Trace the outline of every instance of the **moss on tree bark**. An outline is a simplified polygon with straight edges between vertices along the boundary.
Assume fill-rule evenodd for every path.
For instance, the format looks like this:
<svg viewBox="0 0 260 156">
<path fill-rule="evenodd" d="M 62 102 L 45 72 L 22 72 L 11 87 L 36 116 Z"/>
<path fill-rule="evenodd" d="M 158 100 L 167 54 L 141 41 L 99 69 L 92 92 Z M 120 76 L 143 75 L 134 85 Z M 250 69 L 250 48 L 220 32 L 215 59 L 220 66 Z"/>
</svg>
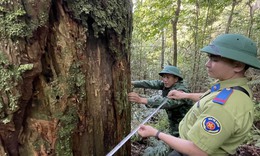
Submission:
<svg viewBox="0 0 260 156">
<path fill-rule="evenodd" d="M 111 0 L 96 1 L 66 0 L 53 1 L 49 0 L 32 1 L 26 0 L 15 1 L 0 1 L 0 33 L 0 51 L 7 61 L 1 64 L 1 72 L 10 73 L 8 67 L 20 67 L 26 65 L 31 67 L 21 72 L 19 81 L 15 79 L 14 73 L 8 81 L 11 92 L 6 92 L 7 87 L 1 87 L 1 103 L 3 107 L 0 117 L 1 121 L 9 116 L 10 121 L 0 123 L 1 136 L 0 143 L 0 154 L 21 155 L 106 155 L 130 130 L 130 105 L 127 100 L 127 92 L 130 86 L 130 64 L 129 60 L 132 25 L 132 8 L 130 0 L 121 1 Z M 11 112 L 6 109 L 10 104 L 10 95 L 18 97 L 15 103 L 18 109 Z M 130 155 L 130 145 L 129 143 L 118 152 L 119 155 Z"/>
</svg>

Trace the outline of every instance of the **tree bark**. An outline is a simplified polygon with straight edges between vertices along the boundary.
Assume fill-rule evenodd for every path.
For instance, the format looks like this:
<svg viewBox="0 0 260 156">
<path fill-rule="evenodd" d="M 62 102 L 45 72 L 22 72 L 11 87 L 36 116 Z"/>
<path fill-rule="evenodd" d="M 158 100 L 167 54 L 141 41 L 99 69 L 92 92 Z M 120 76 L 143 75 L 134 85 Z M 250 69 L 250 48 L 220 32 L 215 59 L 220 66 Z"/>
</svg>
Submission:
<svg viewBox="0 0 260 156">
<path fill-rule="evenodd" d="M 173 20 L 172 21 L 173 37 L 173 65 L 176 66 L 177 66 L 177 26 L 179 17 L 181 4 L 181 0 L 178 0 L 177 3 L 177 7 L 175 12 L 175 16 Z"/>
<path fill-rule="evenodd" d="M 162 36 L 161 41 L 162 39 L 162 44 L 161 57 L 161 68 L 162 70 L 164 66 L 164 62 L 165 50 L 165 38 L 166 40 L 165 35 L 165 31 L 163 28 L 162 32 Z"/>
<path fill-rule="evenodd" d="M 227 24 L 225 32 L 226 34 L 229 33 L 229 28 L 230 30 L 232 19 L 233 21 L 233 16 L 236 5 L 242 1 L 240 0 L 233 0 L 232 3 L 232 8 L 231 9 L 229 18 Z"/>
<path fill-rule="evenodd" d="M 193 84 L 191 86 L 191 91 L 194 92 L 195 92 L 196 88 L 196 82 L 198 82 L 197 79 L 198 77 L 196 76 L 198 71 L 199 71 L 199 66 L 198 61 L 199 55 L 200 55 L 198 46 L 199 40 L 199 21 L 200 7 L 199 2 L 200 1 L 196 0 L 196 9 L 195 14 L 196 18 L 194 23 L 195 23 L 193 37 L 194 35 L 194 48 L 195 46 L 194 51 L 195 51 L 194 54 L 194 59 L 192 71 L 192 75 L 191 82 L 193 82 Z"/>
<path fill-rule="evenodd" d="M 0 67 L 1 71 L 0 104 L 0 155 L 23 156 L 62 155 L 67 156 L 105 155 L 130 132 L 131 109 L 127 99 L 127 93 L 130 88 L 130 64 L 129 60 L 132 25 L 132 5 L 130 0 L 119 1 L 115 0 L 75 0 L 34 0 L 17 0 L 13 1 L 0 2 L 1 7 L 0 38 Z M 129 142 L 116 153 L 120 155 L 130 155 L 130 144 Z"/>
<path fill-rule="evenodd" d="M 250 3 L 254 2 L 251 0 L 247 0 L 249 1 L 245 4 L 247 4 L 249 8 L 249 13 L 250 17 L 249 21 L 250 21 L 248 24 L 247 36 L 250 38 L 251 38 L 252 29 L 254 22 L 254 12 L 253 8 L 254 6 Z"/>
</svg>

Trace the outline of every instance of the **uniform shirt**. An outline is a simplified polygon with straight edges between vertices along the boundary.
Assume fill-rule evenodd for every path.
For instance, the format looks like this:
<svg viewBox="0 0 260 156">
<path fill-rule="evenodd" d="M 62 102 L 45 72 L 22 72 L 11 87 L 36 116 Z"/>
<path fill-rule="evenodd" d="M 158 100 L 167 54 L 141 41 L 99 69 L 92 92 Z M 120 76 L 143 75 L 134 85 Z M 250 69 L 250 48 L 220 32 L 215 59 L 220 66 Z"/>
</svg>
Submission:
<svg viewBox="0 0 260 156">
<path fill-rule="evenodd" d="M 199 100 L 190 110 L 186 115 L 181 122 L 179 126 L 180 133 L 180 137 L 191 141 L 204 151 L 213 156 L 222 156 L 230 154 L 234 154 L 237 147 L 242 144 L 246 137 L 249 131 L 252 126 L 254 111 L 253 113 L 254 104 L 252 100 L 251 101 L 252 94 L 247 84 L 246 78 L 239 78 L 225 81 L 221 81 L 214 85 L 209 92 L 210 93 Z M 250 95 L 250 97 L 246 94 L 241 91 L 229 88 L 234 86 L 238 86 L 242 87 L 247 90 Z M 223 99 L 219 98 L 222 93 L 222 98 Z"/>
<path fill-rule="evenodd" d="M 132 85 L 136 88 L 147 88 L 151 89 L 162 90 L 162 95 L 160 96 L 155 96 L 148 98 L 148 103 L 145 105 L 150 108 L 156 108 L 161 105 L 163 101 L 167 98 L 169 91 L 174 90 L 180 90 L 186 92 L 190 92 L 190 91 L 183 82 L 184 81 L 179 81 L 169 88 L 164 88 L 164 83 L 160 80 L 142 80 L 140 81 L 132 81 Z M 168 99 L 166 104 L 165 104 L 161 107 L 166 110 L 170 124 L 171 132 L 172 135 L 178 136 L 178 129 L 179 123 L 194 103 L 192 101 L 187 99 L 177 100 Z"/>
</svg>

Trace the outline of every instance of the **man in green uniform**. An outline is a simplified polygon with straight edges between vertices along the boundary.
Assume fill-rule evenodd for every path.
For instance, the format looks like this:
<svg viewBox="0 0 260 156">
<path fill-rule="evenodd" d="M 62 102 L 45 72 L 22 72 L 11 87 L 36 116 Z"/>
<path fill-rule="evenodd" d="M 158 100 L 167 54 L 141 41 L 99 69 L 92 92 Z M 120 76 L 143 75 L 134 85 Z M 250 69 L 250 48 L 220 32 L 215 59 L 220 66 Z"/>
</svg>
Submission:
<svg viewBox="0 0 260 156">
<path fill-rule="evenodd" d="M 129 100 L 129 101 L 138 103 L 143 104 L 150 108 L 156 108 L 161 105 L 164 100 L 166 100 L 169 91 L 173 90 L 177 90 L 185 92 L 190 92 L 184 84 L 183 82 L 183 78 L 178 67 L 168 65 L 164 67 L 164 68 L 159 74 L 162 78 L 162 80 L 148 80 L 132 81 L 132 85 L 136 88 L 147 88 L 159 90 L 162 90 L 162 95 L 160 96 L 154 96 L 150 98 L 148 98 L 140 97 L 137 93 L 133 92 L 128 94 Z M 165 109 L 167 113 L 169 121 L 170 127 L 170 133 L 175 136 L 179 136 L 178 129 L 178 127 L 179 123 L 191 107 L 193 105 L 191 100 L 186 99 L 178 100 L 168 99 L 166 104 L 163 105 L 162 109 Z"/>
<path fill-rule="evenodd" d="M 237 147 L 242 144 L 252 126 L 254 113 L 253 111 L 254 105 L 252 98 L 252 94 L 247 84 L 247 80 L 244 75 L 246 70 L 250 67 L 260 69 L 260 62 L 257 58 L 257 48 L 255 43 L 250 39 L 242 35 L 236 34 L 224 34 L 219 36 L 209 45 L 201 49 L 202 52 L 208 53 L 209 59 L 206 65 L 209 76 L 218 80 L 204 95 L 190 93 L 186 93 L 175 91 L 169 92 L 168 97 L 176 99 L 182 98 L 199 99 L 186 115 L 180 123 L 179 127 L 181 139 L 158 131 L 150 126 L 141 125 L 141 127 L 138 132 L 142 137 L 155 136 L 162 140 L 174 149 L 176 151 L 171 155 L 197 155 L 202 156 L 206 155 L 219 156 L 224 156 L 230 154 L 234 154 Z"/>
</svg>

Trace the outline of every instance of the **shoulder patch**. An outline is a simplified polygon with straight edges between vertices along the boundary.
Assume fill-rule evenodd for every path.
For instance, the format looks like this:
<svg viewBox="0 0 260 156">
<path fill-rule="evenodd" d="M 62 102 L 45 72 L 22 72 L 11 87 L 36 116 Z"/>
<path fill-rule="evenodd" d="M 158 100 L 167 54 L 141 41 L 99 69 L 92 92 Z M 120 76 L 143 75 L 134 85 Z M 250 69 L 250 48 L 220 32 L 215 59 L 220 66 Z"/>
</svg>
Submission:
<svg viewBox="0 0 260 156">
<path fill-rule="evenodd" d="M 221 104 L 221 105 L 225 104 L 225 103 L 233 92 L 233 89 L 229 88 L 224 88 L 212 101 L 215 103 Z"/>
<path fill-rule="evenodd" d="M 218 134 L 221 130 L 221 128 L 222 130 L 221 125 L 218 120 L 213 117 L 205 117 L 202 122 L 202 128 L 207 132 L 211 134 Z"/>
</svg>

